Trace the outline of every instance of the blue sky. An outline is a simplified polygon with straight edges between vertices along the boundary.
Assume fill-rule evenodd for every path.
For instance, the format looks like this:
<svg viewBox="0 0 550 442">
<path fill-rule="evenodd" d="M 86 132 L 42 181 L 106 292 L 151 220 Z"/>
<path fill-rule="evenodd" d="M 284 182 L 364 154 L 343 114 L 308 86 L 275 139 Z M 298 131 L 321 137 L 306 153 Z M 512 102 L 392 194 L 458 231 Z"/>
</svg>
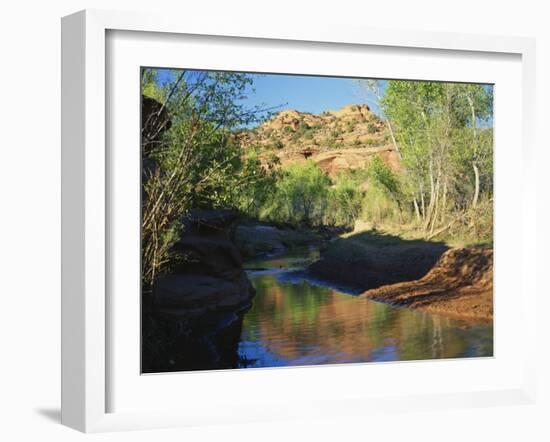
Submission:
<svg viewBox="0 0 550 442">
<path fill-rule="evenodd" d="M 247 99 L 242 102 L 248 107 L 253 107 L 257 106 L 275 111 L 290 109 L 317 114 L 327 110 L 338 110 L 349 104 L 368 104 L 373 112 L 378 113 L 379 109 L 374 95 L 363 86 L 356 79 L 346 78 L 296 75 L 272 74 L 249 74 L 254 78 L 253 89 L 247 95 Z M 169 77 L 171 69 L 159 69 L 157 79 L 161 84 Z M 489 121 L 479 123 L 486 127 L 492 126 L 494 120 L 490 117 Z"/>
<path fill-rule="evenodd" d="M 371 108 L 375 107 L 373 103 L 355 80 L 345 78 L 267 74 L 265 75 L 254 75 L 254 83 L 255 93 L 249 95 L 247 102 L 252 105 L 259 105 L 266 104 L 270 106 L 276 106 L 281 105 L 281 109 L 290 109 L 317 114 L 327 110 L 337 110 L 348 104 L 368 103 Z"/>
<path fill-rule="evenodd" d="M 245 104 L 251 107 L 256 106 L 269 107 L 280 106 L 280 110 L 289 109 L 318 114 L 326 110 L 338 110 L 346 105 L 352 104 L 367 103 L 373 111 L 377 112 L 377 106 L 371 95 L 366 93 L 355 80 L 348 78 L 272 74 L 251 74 L 254 79 L 254 92 L 250 91 L 246 100 Z M 158 69 L 158 80 L 161 84 L 169 75 L 170 69 Z"/>
</svg>

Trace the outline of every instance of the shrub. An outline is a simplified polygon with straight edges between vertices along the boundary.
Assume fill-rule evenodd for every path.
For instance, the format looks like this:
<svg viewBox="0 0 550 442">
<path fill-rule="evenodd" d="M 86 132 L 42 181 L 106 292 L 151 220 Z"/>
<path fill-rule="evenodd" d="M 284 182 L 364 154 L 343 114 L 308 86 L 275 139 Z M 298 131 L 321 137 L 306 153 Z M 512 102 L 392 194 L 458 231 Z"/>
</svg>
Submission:
<svg viewBox="0 0 550 442">
<path fill-rule="evenodd" d="M 373 134 L 377 132 L 378 130 L 378 128 L 376 124 L 372 122 L 369 122 L 367 126 L 367 130 L 369 134 Z"/>
<path fill-rule="evenodd" d="M 363 218 L 374 223 L 394 223 L 397 215 L 399 223 L 403 221 L 403 214 L 401 208 L 401 197 L 402 199 L 401 184 L 399 179 L 383 161 L 380 157 L 375 156 L 370 162 L 367 168 L 368 189 L 363 201 L 362 214 Z"/>
<path fill-rule="evenodd" d="M 277 222 L 286 222 L 297 226 L 301 225 L 312 226 L 321 225 L 326 211 L 328 191 L 331 183 L 327 175 L 310 159 L 303 163 L 290 164 L 283 169 L 281 177 L 278 181 L 272 198 L 261 213 L 261 217 Z"/>
<path fill-rule="evenodd" d="M 368 146 L 376 146 L 380 143 L 375 139 L 368 139 L 364 141 L 364 145 L 365 144 Z"/>
<path fill-rule="evenodd" d="M 355 221 L 359 216 L 361 212 L 362 202 L 362 193 L 358 182 L 348 173 L 344 173 L 339 175 L 334 186 L 330 189 L 329 196 L 329 209 L 324 223 L 336 226 L 343 226 L 349 228 L 353 227 Z"/>
<path fill-rule="evenodd" d="M 288 223 L 296 227 L 303 226 L 313 227 L 324 226 L 353 227 L 355 220 L 361 215 L 363 194 L 359 184 L 365 180 L 364 174 L 347 172 L 339 175 L 333 184 L 328 176 L 310 159 L 304 163 L 298 163 L 287 166 L 283 169 L 271 198 L 260 212 L 261 218 L 274 222 Z"/>
</svg>

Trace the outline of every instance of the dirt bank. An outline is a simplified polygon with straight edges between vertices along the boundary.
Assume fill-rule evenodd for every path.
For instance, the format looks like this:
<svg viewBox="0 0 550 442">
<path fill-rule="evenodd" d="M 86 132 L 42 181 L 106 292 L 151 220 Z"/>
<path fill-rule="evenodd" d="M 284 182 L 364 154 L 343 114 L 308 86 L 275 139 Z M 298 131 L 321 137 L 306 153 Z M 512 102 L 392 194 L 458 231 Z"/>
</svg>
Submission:
<svg viewBox="0 0 550 442">
<path fill-rule="evenodd" d="M 446 245 L 442 243 L 419 240 L 407 240 L 375 230 L 369 230 L 350 235 L 332 242 L 321 253 L 321 259 L 309 266 L 308 271 L 317 278 L 344 285 L 362 292 L 369 289 L 400 282 L 417 280 L 425 275 L 432 268 L 447 249 Z"/>
<path fill-rule="evenodd" d="M 361 296 L 370 298 L 377 301 L 424 310 L 439 314 L 467 319 L 484 320 L 493 320 L 493 250 L 488 248 L 463 248 L 447 250 L 433 268 L 423 277 L 417 280 L 388 285 L 366 291 Z"/>
</svg>

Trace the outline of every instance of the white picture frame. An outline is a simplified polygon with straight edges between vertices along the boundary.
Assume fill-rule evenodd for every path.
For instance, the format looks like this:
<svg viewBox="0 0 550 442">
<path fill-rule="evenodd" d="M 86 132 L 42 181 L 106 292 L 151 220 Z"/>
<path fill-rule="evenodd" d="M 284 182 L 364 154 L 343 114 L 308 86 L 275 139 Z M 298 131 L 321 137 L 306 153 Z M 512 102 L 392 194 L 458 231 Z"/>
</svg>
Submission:
<svg viewBox="0 0 550 442">
<path fill-rule="evenodd" d="M 94 10 L 85 10 L 62 19 L 62 357 L 62 423 L 85 432 L 207 424 L 211 422 L 234 422 L 343 414 L 366 414 L 376 409 L 391 412 L 407 409 L 426 409 L 532 403 L 536 393 L 534 343 L 535 323 L 526 319 L 535 316 L 534 266 L 530 265 L 529 256 L 534 256 L 535 193 L 528 190 L 534 188 L 534 170 L 535 46 L 533 39 L 406 31 L 394 31 L 336 26 L 320 29 L 311 24 L 298 29 L 278 23 L 271 26 L 265 23 L 221 23 L 197 19 L 182 25 L 177 17 Z M 239 413 L 206 412 L 206 408 L 174 410 L 157 409 L 133 411 L 111 411 L 108 396 L 113 386 L 109 375 L 113 358 L 108 331 L 111 315 L 108 293 L 108 246 L 112 231 L 107 228 L 110 210 L 106 121 L 108 117 L 106 69 L 108 61 L 107 34 L 112 31 L 153 33 L 157 36 L 201 36 L 294 42 L 376 47 L 389 49 L 469 52 L 481 58 L 485 54 L 507 54 L 521 57 L 521 127 L 514 129 L 521 140 L 521 161 L 524 186 L 521 191 L 521 259 L 522 327 L 526 350 L 521 353 L 522 376 L 502 387 L 450 393 L 436 390 L 425 394 L 379 396 L 376 400 L 361 394 L 351 397 L 334 393 L 324 398 L 317 397 L 307 400 L 309 407 L 298 407 L 280 402 L 262 408 L 241 399 L 235 408 Z M 237 383 L 243 374 L 218 375 Z M 331 376 L 343 367 L 323 368 L 325 376 Z M 284 369 L 287 379 L 294 372 Z M 416 363 L 409 363 L 409 369 L 414 369 Z M 355 366 L 354 371 L 362 370 L 361 366 Z"/>
</svg>

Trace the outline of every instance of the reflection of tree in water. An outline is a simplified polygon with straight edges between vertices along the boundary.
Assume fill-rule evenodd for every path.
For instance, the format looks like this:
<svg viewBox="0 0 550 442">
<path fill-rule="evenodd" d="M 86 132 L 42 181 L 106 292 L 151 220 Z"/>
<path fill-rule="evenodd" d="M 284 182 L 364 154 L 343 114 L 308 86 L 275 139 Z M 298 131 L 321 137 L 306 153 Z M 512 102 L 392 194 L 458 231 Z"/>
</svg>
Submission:
<svg viewBox="0 0 550 442">
<path fill-rule="evenodd" d="M 459 322 L 425 313 L 403 308 L 397 308 L 339 292 L 331 288 L 315 285 L 305 280 L 294 284 L 280 281 L 275 273 L 252 277 L 257 293 L 253 307 L 245 317 L 243 340 L 250 342 L 257 342 L 271 354 L 288 364 L 363 362 L 378 360 L 404 360 L 459 357 L 473 352 L 479 354 L 485 350 L 489 355 L 493 350 L 478 346 L 472 349 L 470 328 Z M 489 329 L 481 327 L 478 333 L 489 336 Z"/>
<path fill-rule="evenodd" d="M 441 327 L 440 317 L 432 317 L 433 321 L 433 335 L 432 354 L 432 358 L 436 359 L 437 358 L 441 358 L 443 354 L 443 339 Z"/>
</svg>

